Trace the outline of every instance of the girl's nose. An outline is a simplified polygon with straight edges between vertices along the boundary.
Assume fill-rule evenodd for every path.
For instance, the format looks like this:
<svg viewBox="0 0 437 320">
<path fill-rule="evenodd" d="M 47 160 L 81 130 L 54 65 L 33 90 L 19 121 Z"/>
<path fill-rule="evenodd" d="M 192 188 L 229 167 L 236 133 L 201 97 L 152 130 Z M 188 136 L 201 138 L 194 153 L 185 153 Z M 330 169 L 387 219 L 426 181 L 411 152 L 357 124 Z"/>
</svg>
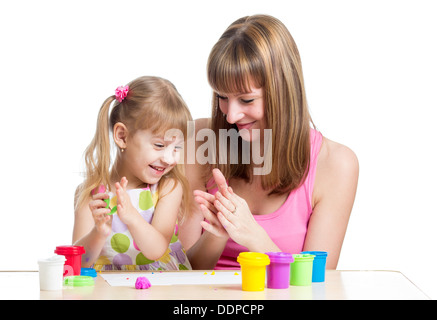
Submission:
<svg viewBox="0 0 437 320">
<path fill-rule="evenodd" d="M 169 165 L 172 165 L 176 163 L 178 159 L 177 158 L 178 156 L 176 152 L 174 152 L 174 146 L 168 146 L 165 150 L 162 159 L 163 162 Z"/>
</svg>

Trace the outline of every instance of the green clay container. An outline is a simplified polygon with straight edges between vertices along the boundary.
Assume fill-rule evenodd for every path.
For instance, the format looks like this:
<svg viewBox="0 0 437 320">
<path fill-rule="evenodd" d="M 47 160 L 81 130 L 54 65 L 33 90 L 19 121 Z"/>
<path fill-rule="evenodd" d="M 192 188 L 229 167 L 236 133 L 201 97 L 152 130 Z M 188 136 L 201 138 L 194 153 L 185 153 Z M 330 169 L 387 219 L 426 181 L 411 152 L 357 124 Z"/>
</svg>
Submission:
<svg viewBox="0 0 437 320">
<path fill-rule="evenodd" d="M 293 254 L 294 262 L 290 264 L 290 285 L 297 286 L 312 286 L 312 276 L 313 262 L 315 255 L 309 254 Z"/>
</svg>

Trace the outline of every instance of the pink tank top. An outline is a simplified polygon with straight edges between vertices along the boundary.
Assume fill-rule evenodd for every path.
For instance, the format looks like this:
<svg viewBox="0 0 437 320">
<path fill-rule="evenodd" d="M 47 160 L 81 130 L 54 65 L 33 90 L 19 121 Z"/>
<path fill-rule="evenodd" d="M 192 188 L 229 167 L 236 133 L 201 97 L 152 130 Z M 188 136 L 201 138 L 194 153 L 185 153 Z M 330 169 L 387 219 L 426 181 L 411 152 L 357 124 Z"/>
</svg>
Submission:
<svg viewBox="0 0 437 320">
<path fill-rule="evenodd" d="M 254 215 L 255 219 L 260 226 L 262 226 L 272 240 L 282 251 L 294 254 L 302 251 L 306 235 L 308 222 L 312 211 L 312 206 L 311 202 L 318 155 L 323 139 L 321 133 L 311 128 L 310 138 L 311 142 L 311 154 L 309 171 L 306 179 L 302 185 L 291 192 L 281 207 L 272 213 L 263 215 Z M 214 269 L 239 269 L 240 265 L 236 260 L 240 252 L 248 251 L 248 249 L 236 243 L 231 239 L 229 239 Z M 215 194 L 217 188 L 208 190 L 210 194 Z"/>
</svg>

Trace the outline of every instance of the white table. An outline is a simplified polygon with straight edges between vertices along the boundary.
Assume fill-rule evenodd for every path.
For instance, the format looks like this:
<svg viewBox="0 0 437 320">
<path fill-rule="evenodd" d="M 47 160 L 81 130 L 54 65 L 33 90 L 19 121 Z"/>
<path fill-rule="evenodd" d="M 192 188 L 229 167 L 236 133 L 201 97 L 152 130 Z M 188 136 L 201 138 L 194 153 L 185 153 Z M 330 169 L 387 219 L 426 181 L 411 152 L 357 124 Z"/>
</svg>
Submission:
<svg viewBox="0 0 437 320">
<path fill-rule="evenodd" d="M 394 271 L 349 271 L 327 270 L 325 282 L 321 283 L 314 283 L 310 286 L 304 287 L 291 286 L 286 289 L 268 289 L 258 292 L 246 292 L 241 290 L 241 284 L 193 284 L 171 285 L 156 285 L 144 290 L 138 290 L 131 286 L 111 286 L 99 274 L 94 287 L 66 288 L 60 291 L 39 291 L 39 273 L 35 271 L 24 272 L 20 271 L 0 272 L 0 300 L 24 300 L 29 299 L 33 300 L 62 299 L 119 299 L 176 300 L 300 300 L 304 299 L 309 300 L 361 300 L 365 299 L 380 300 L 394 300 L 398 299 L 417 300 L 429 300 L 430 298 L 400 272 Z M 136 272 L 128 273 L 136 278 Z M 235 271 L 214 271 L 217 272 L 230 272 L 235 273 Z M 210 269 L 204 273 L 211 273 Z M 193 271 L 178 271 L 182 272 L 195 272 Z"/>
</svg>

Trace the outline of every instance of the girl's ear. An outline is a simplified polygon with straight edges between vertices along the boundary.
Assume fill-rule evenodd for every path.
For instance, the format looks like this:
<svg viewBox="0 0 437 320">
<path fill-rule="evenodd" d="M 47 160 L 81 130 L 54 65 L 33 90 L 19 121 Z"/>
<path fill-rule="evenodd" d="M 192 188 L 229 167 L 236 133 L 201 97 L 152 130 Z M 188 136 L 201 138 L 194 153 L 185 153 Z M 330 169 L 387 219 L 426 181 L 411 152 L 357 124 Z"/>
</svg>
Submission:
<svg viewBox="0 0 437 320">
<path fill-rule="evenodd" d="M 127 145 L 128 130 L 126 126 L 122 123 L 118 122 L 114 125 L 113 130 L 113 137 L 114 141 L 120 149 L 125 149 Z"/>
</svg>

